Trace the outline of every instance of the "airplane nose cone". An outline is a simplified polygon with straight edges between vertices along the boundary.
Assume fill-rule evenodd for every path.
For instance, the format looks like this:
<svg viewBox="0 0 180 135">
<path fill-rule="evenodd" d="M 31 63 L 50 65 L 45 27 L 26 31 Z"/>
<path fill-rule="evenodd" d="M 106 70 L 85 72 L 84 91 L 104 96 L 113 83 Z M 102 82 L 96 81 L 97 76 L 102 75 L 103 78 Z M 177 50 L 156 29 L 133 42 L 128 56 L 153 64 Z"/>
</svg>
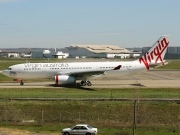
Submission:
<svg viewBox="0 0 180 135">
<path fill-rule="evenodd" d="M 9 76 L 9 71 L 5 70 L 3 70 L 2 73 L 7 76 Z"/>
<path fill-rule="evenodd" d="M 3 74 L 6 76 L 14 78 L 17 77 L 17 73 L 16 72 L 11 70 L 12 71 L 7 70 L 3 70 Z"/>
</svg>

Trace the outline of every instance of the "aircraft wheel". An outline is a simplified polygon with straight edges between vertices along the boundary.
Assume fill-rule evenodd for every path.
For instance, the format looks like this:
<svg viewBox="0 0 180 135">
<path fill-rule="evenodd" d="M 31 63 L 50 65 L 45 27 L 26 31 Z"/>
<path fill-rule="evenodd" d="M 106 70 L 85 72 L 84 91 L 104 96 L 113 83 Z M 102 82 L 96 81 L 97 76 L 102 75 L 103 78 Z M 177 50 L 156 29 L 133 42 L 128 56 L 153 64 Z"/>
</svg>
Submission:
<svg viewBox="0 0 180 135">
<path fill-rule="evenodd" d="M 86 82 L 88 86 L 91 86 L 93 84 L 89 81 Z"/>
<path fill-rule="evenodd" d="M 86 86 L 86 81 L 84 81 L 82 80 L 80 84 L 82 86 Z"/>
<path fill-rule="evenodd" d="M 20 84 L 20 85 L 24 85 L 24 83 L 21 79 Z"/>
<path fill-rule="evenodd" d="M 65 132 L 64 135 L 71 135 L 67 132 Z"/>
</svg>

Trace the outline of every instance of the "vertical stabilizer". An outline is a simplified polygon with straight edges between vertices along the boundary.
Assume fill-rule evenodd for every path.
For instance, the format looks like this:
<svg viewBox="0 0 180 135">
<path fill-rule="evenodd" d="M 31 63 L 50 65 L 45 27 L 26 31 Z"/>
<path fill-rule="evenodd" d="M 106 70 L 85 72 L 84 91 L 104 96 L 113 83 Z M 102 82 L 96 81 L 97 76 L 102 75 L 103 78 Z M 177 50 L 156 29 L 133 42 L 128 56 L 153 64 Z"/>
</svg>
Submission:
<svg viewBox="0 0 180 135">
<path fill-rule="evenodd" d="M 159 38 L 154 44 L 149 51 L 145 53 L 142 57 L 139 58 L 139 61 L 140 63 L 145 65 L 145 66 L 149 71 L 149 64 L 152 63 L 154 64 L 159 63 L 163 63 L 165 54 L 167 50 L 167 48 L 169 44 L 169 36 L 163 36 Z"/>
</svg>

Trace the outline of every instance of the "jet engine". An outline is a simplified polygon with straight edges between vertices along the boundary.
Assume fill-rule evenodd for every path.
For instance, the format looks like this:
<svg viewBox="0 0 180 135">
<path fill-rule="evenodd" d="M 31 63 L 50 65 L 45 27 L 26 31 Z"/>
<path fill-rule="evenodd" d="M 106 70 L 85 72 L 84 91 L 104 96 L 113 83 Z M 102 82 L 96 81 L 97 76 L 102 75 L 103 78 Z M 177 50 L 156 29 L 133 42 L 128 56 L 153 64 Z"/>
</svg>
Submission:
<svg viewBox="0 0 180 135">
<path fill-rule="evenodd" d="M 72 84 L 76 82 L 74 81 L 76 81 L 74 77 L 66 75 L 56 75 L 55 78 L 55 84 L 58 84 L 56 85 L 61 84 Z"/>
</svg>

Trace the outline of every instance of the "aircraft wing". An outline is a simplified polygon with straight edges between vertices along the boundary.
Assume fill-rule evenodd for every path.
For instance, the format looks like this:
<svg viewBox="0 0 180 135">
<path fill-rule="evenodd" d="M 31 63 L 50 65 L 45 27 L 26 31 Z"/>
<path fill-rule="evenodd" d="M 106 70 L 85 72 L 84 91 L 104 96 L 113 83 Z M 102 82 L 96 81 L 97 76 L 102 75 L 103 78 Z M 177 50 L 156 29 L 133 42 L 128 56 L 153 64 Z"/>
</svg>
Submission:
<svg viewBox="0 0 180 135">
<path fill-rule="evenodd" d="M 72 76 L 76 78 L 80 78 L 78 77 L 83 78 L 88 78 L 92 76 L 94 76 L 105 75 L 106 73 L 106 71 L 111 71 L 108 69 L 106 69 L 102 71 L 96 70 L 92 70 L 80 71 L 66 72 L 60 73 L 62 72 L 60 72 L 56 74 L 63 75 L 67 75 Z M 113 69 L 110 70 L 119 70 L 121 67 L 121 65 L 119 65 Z"/>
<path fill-rule="evenodd" d="M 88 78 L 94 75 L 94 76 L 99 75 L 104 75 L 106 71 L 87 71 L 77 72 L 79 71 L 75 72 L 76 71 L 72 72 L 69 72 L 65 73 L 67 72 L 59 73 L 57 74 L 62 75 L 67 75 L 72 76 L 76 78 Z"/>
<path fill-rule="evenodd" d="M 82 78 L 86 78 L 96 75 L 94 76 L 99 75 L 104 75 L 105 73 L 105 71 L 88 71 L 90 72 L 87 71 L 83 72 L 85 71 L 81 72 L 75 72 L 68 74 L 71 76 L 75 77 L 76 78 L 80 77 Z"/>
</svg>

